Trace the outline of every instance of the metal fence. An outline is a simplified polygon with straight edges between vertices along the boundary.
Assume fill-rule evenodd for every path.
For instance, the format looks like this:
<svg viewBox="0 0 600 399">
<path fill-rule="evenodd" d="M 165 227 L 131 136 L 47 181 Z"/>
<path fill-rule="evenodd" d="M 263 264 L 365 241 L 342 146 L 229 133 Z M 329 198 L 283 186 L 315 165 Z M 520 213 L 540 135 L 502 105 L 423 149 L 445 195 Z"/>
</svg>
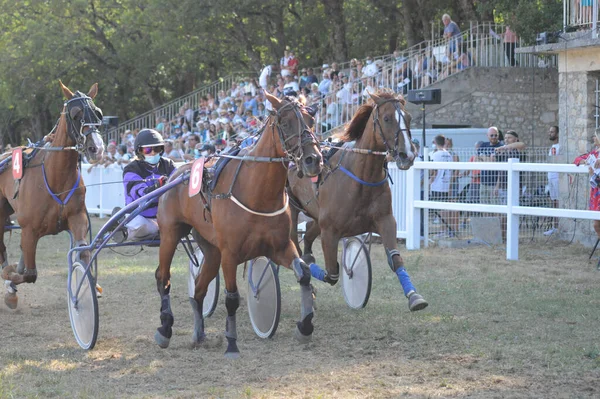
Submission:
<svg viewBox="0 0 600 399">
<path fill-rule="evenodd" d="M 368 93 L 384 87 L 397 93 L 407 94 L 409 90 L 421 89 L 471 67 L 504 67 L 539 68 L 556 67 L 558 58 L 554 55 L 544 56 L 532 54 L 515 54 L 514 49 L 521 46 L 520 38 L 516 43 L 504 43 L 503 37 L 506 27 L 502 24 L 490 23 L 472 24 L 469 29 L 461 33 L 460 38 L 449 39 L 443 38 L 423 42 L 397 54 L 382 57 L 374 62 L 378 68 L 360 72 L 356 69 L 351 69 L 345 73 L 344 78 L 337 78 L 332 81 L 330 92 L 319 102 L 320 107 L 317 117 L 316 133 L 323 137 L 329 136 L 336 128 L 349 122 L 360 105 L 368 99 Z"/>
<path fill-rule="evenodd" d="M 580 30 L 592 30 L 594 37 L 598 37 L 598 21 L 600 14 L 599 0 L 563 0 L 563 22 L 565 30 L 569 28 Z"/>
<path fill-rule="evenodd" d="M 543 208 L 552 208 L 558 203 L 561 209 L 578 210 L 587 210 L 589 194 L 589 184 L 585 175 L 568 175 L 560 173 L 557 180 L 561 182 L 556 193 L 558 202 L 552 201 L 548 171 L 524 170 L 519 172 L 519 194 L 515 206 Z M 462 204 L 475 204 L 506 205 L 508 193 L 508 173 L 504 171 L 495 171 L 487 172 L 475 169 L 464 168 L 460 170 L 444 170 L 450 177 L 449 198 L 441 201 Z M 471 218 L 482 216 L 482 212 L 466 210 L 454 211 L 443 211 L 431 208 L 426 215 L 423 233 L 429 241 L 448 240 L 464 240 L 473 238 Z M 556 234 L 561 230 L 559 220 L 550 216 L 528 215 L 519 215 L 518 236 L 522 243 L 537 238 L 548 238 Z M 519 152 L 514 151 L 510 154 L 522 163 L 537 164 L 563 164 L 565 159 L 555 156 L 549 156 L 550 148 L 529 148 Z M 490 158 L 478 156 L 475 149 L 454 149 L 453 153 L 457 162 L 476 162 L 489 161 L 506 163 L 508 159 L 506 154 Z M 437 170 L 424 171 L 422 177 L 424 190 L 423 197 L 426 201 L 432 197 L 429 177 L 435 176 Z M 506 218 L 500 220 L 502 230 L 506 233 Z"/>
<path fill-rule="evenodd" d="M 106 133 L 107 142 L 113 140 L 119 143 L 122 134 L 127 130 L 131 130 L 147 128 L 154 128 L 157 124 L 157 118 L 164 118 L 169 122 L 174 119 L 179 112 L 181 107 L 186 104 L 193 109 L 198 109 L 201 98 L 210 94 L 216 100 L 220 91 L 226 91 L 232 89 L 232 83 L 237 82 L 244 77 L 254 75 L 251 73 L 240 73 L 242 72 L 229 75 L 214 82 L 204 86 L 185 95 L 177 98 L 138 116 L 119 124 L 118 128 L 109 128 Z"/>
</svg>

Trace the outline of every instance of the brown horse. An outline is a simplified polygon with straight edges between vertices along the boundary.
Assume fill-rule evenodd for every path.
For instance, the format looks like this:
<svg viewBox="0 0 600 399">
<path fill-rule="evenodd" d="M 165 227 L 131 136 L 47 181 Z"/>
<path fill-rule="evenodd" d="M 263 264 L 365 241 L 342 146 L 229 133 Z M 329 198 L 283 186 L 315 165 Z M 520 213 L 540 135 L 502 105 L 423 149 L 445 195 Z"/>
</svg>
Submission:
<svg viewBox="0 0 600 399">
<path fill-rule="evenodd" d="M 404 263 L 397 248 L 396 233 L 396 222 L 392 212 L 392 199 L 390 187 L 387 181 L 386 156 L 392 157 L 400 169 L 405 170 L 411 167 L 415 158 L 416 150 L 411 140 L 409 125 L 409 116 L 404 109 L 405 102 L 402 97 L 396 98 L 392 93 L 383 92 L 370 95 L 374 104 L 365 104 L 358 109 L 342 137 L 343 142 L 356 142 L 353 146 L 345 145 L 330 158 L 323 171 L 318 186 L 306 178 L 301 178 L 291 169 L 288 174 L 289 184 L 292 197 L 302 210 L 315 221 L 308 222 L 304 240 L 304 260 L 309 263 L 313 277 L 334 285 L 339 279 L 339 266 L 337 262 L 338 242 L 342 238 L 376 231 L 382 238 L 389 265 L 397 275 L 409 300 L 409 309 L 413 311 L 425 308 L 428 303 L 416 292 L 404 267 Z M 327 272 L 323 272 L 314 262 L 312 255 L 312 244 L 320 233 Z M 292 238 L 300 253 L 297 230 L 299 208 L 292 207 Z"/>
<path fill-rule="evenodd" d="M 26 165 L 20 184 L 14 180 L 11 172 L 5 170 L 0 176 L 0 221 L 4 222 L 8 216 L 14 213 L 21 229 L 21 257 L 18 267 L 8 264 L 8 258 L 3 240 L 5 228 L 4 223 L 0 223 L 0 261 L 3 267 L 2 274 L 8 292 L 5 297 L 5 303 L 11 308 L 16 308 L 17 304 L 16 285 L 26 282 L 34 283 L 37 277 L 36 262 L 36 246 L 41 237 L 69 230 L 75 246 L 87 245 L 86 236 L 89 227 L 85 201 L 85 186 L 78 168 L 79 153 L 84 154 L 92 161 L 100 158 L 104 150 L 104 145 L 98 129 L 102 122 L 102 111 L 94 105 L 93 100 L 98 91 L 97 83 L 92 85 L 87 95 L 79 92 L 74 93 L 60 82 L 61 89 L 66 99 L 61 115 L 52 133 L 54 137 L 49 147 L 40 147 Z M 81 257 L 87 262 L 88 252 Z"/>
<path fill-rule="evenodd" d="M 225 166 L 212 193 L 206 194 L 211 198 L 210 211 L 199 195 L 189 198 L 187 186 L 181 185 L 167 192 L 160 198 L 157 218 L 161 233 L 159 257 L 159 266 L 156 272 L 157 287 L 161 298 L 161 325 L 155 335 L 155 339 L 162 348 L 168 347 L 172 333 L 173 317 L 170 307 L 170 267 L 178 241 L 193 228 L 193 234 L 204 255 L 204 263 L 196 281 L 194 298 L 190 298 L 195 317 L 193 344 L 199 344 L 205 339 L 204 322 L 202 314 L 203 302 L 209 283 L 217 275 L 221 264 L 226 288 L 226 306 L 228 314 L 225 335 L 228 341 L 225 357 L 234 358 L 239 356 L 236 327 L 236 311 L 239 305 L 239 296 L 236 280 L 236 272 L 239 264 L 263 255 L 268 257 L 278 264 L 292 269 L 300 285 L 302 305 L 301 321 L 297 323 L 297 337 L 301 340 L 308 340 L 312 334 L 313 302 L 309 268 L 299 257 L 297 250 L 290 238 L 290 212 L 285 188 L 289 161 L 293 161 L 308 176 L 317 176 L 322 167 L 322 158 L 314 135 L 308 126 L 314 122 L 300 104 L 291 98 L 280 99 L 265 93 L 274 110 L 270 114 L 258 142 L 252 147 L 245 149 Z M 191 169 L 189 165 L 180 168 L 171 179 Z"/>
</svg>

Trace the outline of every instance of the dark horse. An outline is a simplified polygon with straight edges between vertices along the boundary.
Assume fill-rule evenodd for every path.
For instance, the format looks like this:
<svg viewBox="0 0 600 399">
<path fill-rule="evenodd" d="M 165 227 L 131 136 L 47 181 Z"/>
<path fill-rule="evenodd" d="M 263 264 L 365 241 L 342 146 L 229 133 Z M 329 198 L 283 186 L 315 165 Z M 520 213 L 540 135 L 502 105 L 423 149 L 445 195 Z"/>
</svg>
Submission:
<svg viewBox="0 0 600 399">
<path fill-rule="evenodd" d="M 228 341 L 226 357 L 234 358 L 240 355 L 237 347 L 236 312 L 239 305 L 239 296 L 236 280 L 236 272 L 239 264 L 260 256 L 267 256 L 278 264 L 292 269 L 300 286 L 302 306 L 301 321 L 297 323 L 296 335 L 301 341 L 310 339 L 313 329 L 313 304 L 310 269 L 301 259 L 289 235 L 291 219 L 286 190 L 288 164 L 291 160 L 308 176 L 317 176 L 322 167 L 322 158 L 314 135 L 308 126 L 313 124 L 312 118 L 299 103 L 290 98 L 280 100 L 266 92 L 267 97 L 274 109 L 266 120 L 265 129 L 254 146 L 244 150 L 225 166 L 213 191 L 206 195 L 211 199 L 210 210 L 199 195 L 189 198 L 187 185 L 180 185 L 164 194 L 160 199 L 157 218 L 161 233 L 159 257 L 159 266 L 156 272 L 157 287 L 161 298 L 161 325 L 154 336 L 160 347 L 168 347 L 172 334 L 173 316 L 170 306 L 170 267 L 178 241 L 193 228 L 193 235 L 204 255 L 204 262 L 196 282 L 194 298 L 190 298 L 195 317 L 193 344 L 200 344 L 205 338 L 202 308 L 208 285 L 217 275 L 221 264 L 225 281 L 227 318 L 225 336 Z M 191 169 L 187 165 L 180 168 L 171 179 Z"/>
<path fill-rule="evenodd" d="M 102 122 L 102 111 L 94 105 L 93 100 L 98 91 L 97 83 L 92 86 L 87 95 L 79 92 L 74 93 L 60 82 L 61 88 L 66 99 L 60 118 L 52 132 L 53 138 L 51 145 L 34 150 L 33 157 L 24 165 L 25 169 L 20 183 L 15 181 L 11 172 L 6 170 L 0 174 L 0 221 L 4 222 L 8 216 L 14 213 L 22 232 L 20 245 L 22 253 L 18 267 L 8 264 L 8 258 L 3 240 L 5 228 L 4 223 L 0 223 L 0 261 L 3 267 L 2 274 L 8 292 L 5 297 L 5 303 L 12 308 L 17 307 L 16 285 L 26 282 L 34 283 L 37 277 L 36 262 L 36 248 L 39 239 L 44 236 L 70 230 L 75 246 L 87 245 L 86 241 L 89 225 L 85 202 L 85 186 L 78 168 L 79 153 L 84 154 L 92 161 L 100 158 L 104 150 L 104 145 L 98 129 Z M 82 256 L 84 262 L 90 256 L 88 252 Z"/>
<path fill-rule="evenodd" d="M 372 102 L 359 108 L 342 137 L 343 142 L 356 141 L 353 146 L 345 145 L 330 158 L 317 185 L 307 178 L 300 178 L 294 170 L 289 170 L 288 177 L 292 198 L 306 214 L 315 220 L 308 223 L 304 239 L 304 259 L 309 262 L 313 276 L 334 285 L 339 279 L 339 266 L 337 262 L 338 242 L 342 238 L 376 231 L 382 238 L 389 265 L 397 275 L 409 300 L 409 309 L 413 311 L 425 308 L 428 303 L 416 292 L 404 267 L 404 263 L 397 248 L 396 233 L 396 222 L 392 212 L 392 199 L 390 187 L 387 181 L 387 156 L 393 157 L 399 169 L 405 170 L 411 167 L 415 158 L 416 150 L 411 140 L 409 125 L 409 116 L 404 109 L 405 102 L 402 97 L 396 98 L 392 93 L 383 92 L 371 95 Z M 320 233 L 327 272 L 323 272 L 314 262 L 312 255 L 312 244 Z M 299 251 L 297 228 L 299 210 L 293 206 L 292 217 L 292 238 Z"/>
</svg>

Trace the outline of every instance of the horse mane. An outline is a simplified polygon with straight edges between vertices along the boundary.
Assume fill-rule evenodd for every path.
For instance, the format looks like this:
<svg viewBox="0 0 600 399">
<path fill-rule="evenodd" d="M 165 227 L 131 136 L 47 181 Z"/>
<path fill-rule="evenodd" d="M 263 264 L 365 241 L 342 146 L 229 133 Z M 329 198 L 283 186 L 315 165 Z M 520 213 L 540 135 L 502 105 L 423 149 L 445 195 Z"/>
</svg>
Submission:
<svg viewBox="0 0 600 399">
<path fill-rule="evenodd" d="M 340 141 L 348 142 L 357 140 L 361 138 L 365 130 L 368 121 L 375 106 L 372 99 L 369 99 L 367 103 L 360 106 L 344 132 L 340 137 Z M 397 97 L 396 94 L 388 90 L 377 90 L 374 94 L 383 100 L 399 98 L 403 109 L 406 102 L 402 96 Z"/>
</svg>

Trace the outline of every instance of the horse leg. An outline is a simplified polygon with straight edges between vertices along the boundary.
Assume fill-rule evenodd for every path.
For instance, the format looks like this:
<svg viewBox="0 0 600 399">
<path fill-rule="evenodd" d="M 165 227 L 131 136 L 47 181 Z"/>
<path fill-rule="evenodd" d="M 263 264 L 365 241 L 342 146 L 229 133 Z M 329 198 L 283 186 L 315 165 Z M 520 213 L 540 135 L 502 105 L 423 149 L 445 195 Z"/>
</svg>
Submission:
<svg viewBox="0 0 600 399">
<path fill-rule="evenodd" d="M 197 346 L 205 340 L 206 336 L 204 331 L 203 302 L 210 282 L 217 276 L 221 260 L 221 254 L 217 247 L 212 246 L 205 240 L 194 230 L 194 238 L 199 245 L 204 255 L 204 259 L 200 274 L 196 280 L 194 298 L 188 298 L 192 307 L 194 315 L 194 330 L 192 338 L 192 345 Z"/>
<path fill-rule="evenodd" d="M 176 225 L 170 225 L 168 226 L 161 226 L 161 239 L 159 251 L 159 265 L 155 273 L 157 289 L 161 298 L 160 318 L 161 322 L 161 326 L 157 330 L 154 337 L 157 344 L 162 348 L 168 348 L 172 334 L 172 327 L 174 323 L 174 319 L 170 304 L 170 269 L 172 261 L 180 236 Z"/>
<path fill-rule="evenodd" d="M 2 269 L 2 278 L 9 280 L 16 285 L 24 283 L 35 283 L 37 276 L 37 272 L 35 260 L 37 245 L 39 238 L 33 231 L 31 228 L 23 228 L 21 238 L 21 258 L 19 266 L 23 265 L 23 273 L 18 273 L 13 264 Z"/>
<path fill-rule="evenodd" d="M 74 247 L 84 246 L 88 246 L 87 239 L 88 230 L 89 228 L 87 214 L 84 212 L 70 216 L 68 220 L 68 227 L 71 232 L 73 236 L 74 242 Z M 89 249 L 88 251 L 83 251 L 79 253 L 79 258 L 88 266 L 91 256 Z"/>
<path fill-rule="evenodd" d="M 400 282 L 406 297 L 408 298 L 410 311 L 417 311 L 425 308 L 429 305 L 421 295 L 417 293 L 404 266 L 404 262 L 397 248 L 396 233 L 396 222 L 392 214 L 387 216 L 375 222 L 376 229 L 382 240 L 386 252 L 388 263 L 391 269 L 397 276 Z"/>
<path fill-rule="evenodd" d="M 272 260 L 277 264 L 285 266 L 293 271 L 300 286 L 301 298 L 301 320 L 297 322 L 297 327 L 295 333 L 296 339 L 301 343 L 306 343 L 310 341 L 314 330 L 314 325 L 311 323 L 314 316 L 314 308 L 313 289 L 310 283 L 311 279 L 311 272 L 308 265 L 300 258 L 291 240 L 284 250 L 272 256 Z"/>
<path fill-rule="evenodd" d="M 298 222 L 299 212 L 294 206 L 290 206 L 291 214 L 291 229 L 290 236 L 296 248 L 300 255 L 302 255 L 302 250 L 301 250 L 299 241 L 298 236 Z"/>
<path fill-rule="evenodd" d="M 231 359 L 235 359 L 239 358 L 240 354 L 237 344 L 237 337 L 236 314 L 239 304 L 239 294 L 236 281 L 237 263 L 232 257 L 227 254 L 222 254 L 221 263 L 226 287 L 225 292 L 226 297 L 225 301 L 227 313 L 225 336 L 228 342 L 228 345 L 225 353 L 225 357 Z"/>
<path fill-rule="evenodd" d="M 311 263 L 309 267 L 312 276 L 321 281 L 327 282 L 331 285 L 335 285 L 339 279 L 339 264 L 337 261 L 337 257 L 338 243 L 341 237 L 329 229 L 321 230 L 321 240 L 323 252 L 325 260 L 326 271 L 315 263 Z"/>
<path fill-rule="evenodd" d="M 315 259 L 312 253 L 312 246 L 317 237 L 321 234 L 321 229 L 316 221 L 313 220 L 306 223 L 306 231 L 304 237 L 304 256 L 302 256 L 302 259 L 309 264 L 315 263 Z"/>
<path fill-rule="evenodd" d="M 8 279 L 4 281 L 6 292 L 4 297 L 5 305 L 11 309 L 16 309 L 18 302 L 17 290 L 16 286 L 12 281 Z M 4 270 L 8 265 L 8 258 L 5 244 L 4 243 L 4 239 L 5 223 L 0 222 L 0 253 L 1 269 Z M 4 210 L 4 207 L 0 207 L 0 221 L 4 220 L 8 217 Z"/>
</svg>

